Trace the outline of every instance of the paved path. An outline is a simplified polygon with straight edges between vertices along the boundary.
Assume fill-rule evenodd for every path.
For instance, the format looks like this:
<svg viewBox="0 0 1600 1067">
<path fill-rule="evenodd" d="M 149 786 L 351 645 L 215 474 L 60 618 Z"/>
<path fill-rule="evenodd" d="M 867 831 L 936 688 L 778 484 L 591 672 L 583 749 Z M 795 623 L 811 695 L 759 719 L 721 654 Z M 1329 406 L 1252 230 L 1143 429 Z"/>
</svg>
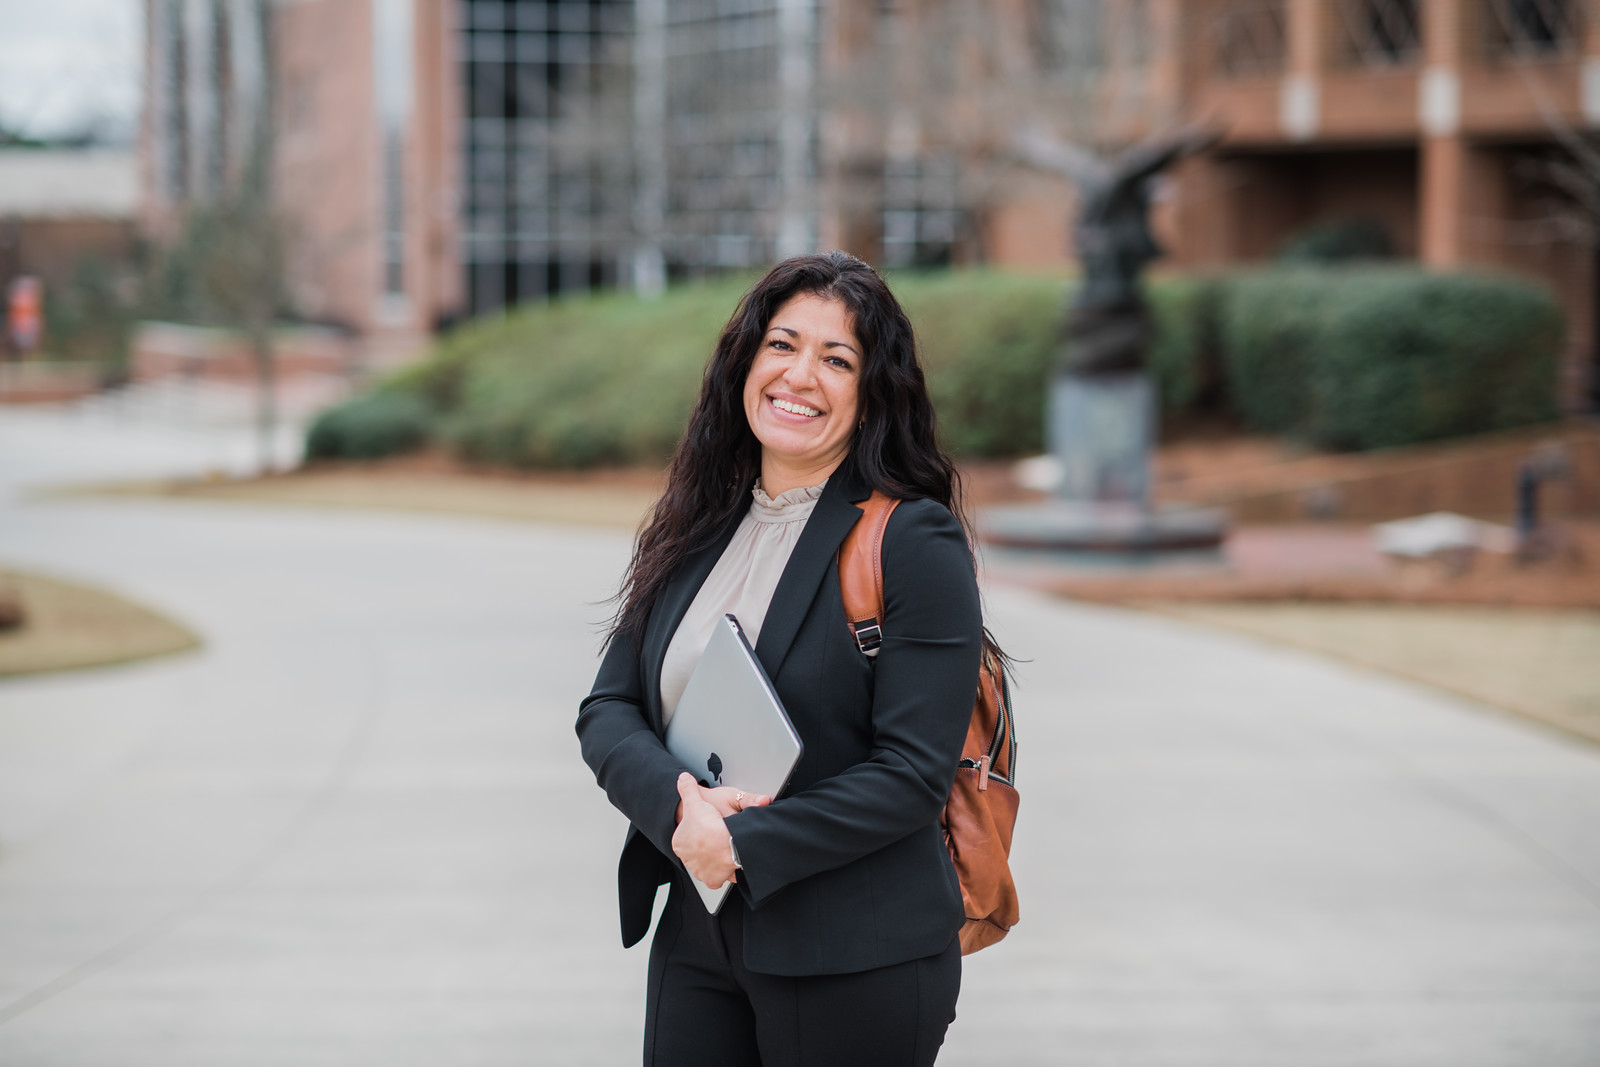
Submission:
<svg viewBox="0 0 1600 1067">
<path fill-rule="evenodd" d="M 0 558 L 102 583 L 161 607 L 204 633 L 207 647 L 181 659 L 0 684 L 0 1065 L 591 1065 L 636 1063 L 645 953 L 616 946 L 612 864 L 623 831 L 579 760 L 570 721 L 593 672 L 597 620 L 627 552 L 620 534 L 483 521 L 134 500 L 19 500 L 15 488 L 41 477 L 145 472 L 191 456 L 192 443 L 120 436 L 109 454 L 99 424 L 0 414 Z M 1021 657 L 1022 814 L 1015 848 L 1025 921 L 1005 944 L 969 959 L 960 1011 L 941 1064 L 1575 1067 L 1600 1063 L 1600 751 L 1411 686 L 1176 623 L 993 588 L 988 605 L 1001 640 Z"/>
</svg>

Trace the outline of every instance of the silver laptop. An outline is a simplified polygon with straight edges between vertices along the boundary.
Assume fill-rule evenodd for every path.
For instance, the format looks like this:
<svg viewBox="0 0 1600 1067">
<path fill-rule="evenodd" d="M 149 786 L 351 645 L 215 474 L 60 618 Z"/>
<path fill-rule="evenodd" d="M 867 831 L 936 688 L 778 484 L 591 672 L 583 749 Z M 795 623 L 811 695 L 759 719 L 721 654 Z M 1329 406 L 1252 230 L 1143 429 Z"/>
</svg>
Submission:
<svg viewBox="0 0 1600 1067">
<path fill-rule="evenodd" d="M 804 749 L 772 685 L 733 614 L 726 614 L 717 624 L 667 727 L 665 745 L 704 786 L 727 785 L 750 794 L 779 795 Z M 694 883 L 709 913 L 717 913 L 731 888 L 731 882 L 714 891 L 695 879 Z"/>
</svg>

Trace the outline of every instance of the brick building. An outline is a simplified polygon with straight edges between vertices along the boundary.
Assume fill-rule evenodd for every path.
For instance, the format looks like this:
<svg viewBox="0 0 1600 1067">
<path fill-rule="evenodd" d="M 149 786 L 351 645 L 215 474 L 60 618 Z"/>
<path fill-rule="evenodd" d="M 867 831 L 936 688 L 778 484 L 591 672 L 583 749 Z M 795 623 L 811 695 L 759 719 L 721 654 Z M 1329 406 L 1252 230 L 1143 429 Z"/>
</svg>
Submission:
<svg viewBox="0 0 1600 1067">
<path fill-rule="evenodd" d="M 1401 255 L 1441 269 L 1491 267 L 1531 276 L 1553 288 L 1567 311 L 1570 329 L 1563 397 L 1569 407 L 1594 407 L 1596 396 L 1596 208 L 1582 205 L 1562 176 L 1574 163 L 1573 149 L 1593 153 L 1600 120 L 1600 27 L 1576 0 L 1171 0 L 1186 23 L 1166 76 L 1182 95 L 1188 115 L 1219 121 L 1228 132 L 1216 151 L 1183 167 L 1169 223 L 1177 263 L 1212 265 L 1268 258 L 1289 235 L 1315 224 L 1357 218 L 1380 221 Z M 1599 156 L 1581 180 L 1600 185 Z"/>
<path fill-rule="evenodd" d="M 291 248 L 290 283 L 297 310 L 309 319 L 342 327 L 369 341 L 407 346 L 462 304 L 458 251 L 459 83 L 452 31 L 455 0 L 146 0 L 146 97 L 141 130 L 142 224 L 157 237 L 169 233 L 184 208 L 216 194 L 247 167 L 252 153 L 267 144 L 273 195 L 283 214 Z"/>
<path fill-rule="evenodd" d="M 1315 226 L 1358 220 L 1383 231 L 1398 255 L 1441 268 L 1492 267 L 1537 277 L 1558 292 L 1573 325 L 1563 398 L 1574 408 L 1590 402 L 1597 326 L 1594 221 L 1558 175 L 1600 122 L 1600 32 L 1578 0 L 1012 0 L 973 6 L 942 0 L 506 0 L 148 0 L 150 93 L 145 122 L 145 223 L 159 232 L 177 207 L 221 181 L 238 155 L 246 119 L 269 72 L 275 89 L 276 188 L 297 222 L 297 293 L 303 313 L 362 332 L 424 331 L 442 320 L 579 288 L 633 286 L 649 292 L 667 280 L 765 264 L 793 251 L 839 245 L 888 266 L 983 261 L 1012 266 L 1065 266 L 1071 190 L 1062 179 L 1000 171 L 991 156 L 1012 117 L 1042 110 L 1045 88 L 1089 72 L 1099 121 L 1078 139 L 1106 148 L 1182 122 L 1203 121 L 1225 131 L 1216 148 L 1177 170 L 1158 203 L 1158 230 L 1172 252 L 1164 267 L 1196 268 L 1269 259 L 1286 241 Z M 963 19 L 941 43 L 918 31 L 954 11 Z"/>
</svg>

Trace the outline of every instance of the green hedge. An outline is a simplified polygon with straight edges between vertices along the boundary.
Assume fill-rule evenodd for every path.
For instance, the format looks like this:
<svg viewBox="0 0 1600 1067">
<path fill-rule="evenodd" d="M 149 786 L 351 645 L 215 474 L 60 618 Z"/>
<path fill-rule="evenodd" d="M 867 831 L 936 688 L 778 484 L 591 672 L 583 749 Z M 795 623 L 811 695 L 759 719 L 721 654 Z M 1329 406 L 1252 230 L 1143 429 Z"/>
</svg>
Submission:
<svg viewBox="0 0 1600 1067">
<path fill-rule="evenodd" d="M 433 433 L 435 413 L 422 398 L 412 393 L 394 389 L 383 389 L 365 395 L 323 413 L 314 420 L 307 433 L 306 454 L 308 458 L 371 459 L 412 450 L 424 444 Z"/>
<path fill-rule="evenodd" d="M 445 388 L 434 374 L 435 393 L 454 391 L 456 401 L 441 421 L 441 436 L 464 456 L 479 461 L 516 466 L 571 467 L 663 461 L 670 454 L 684 426 L 698 390 L 700 376 L 716 337 L 748 282 L 687 288 L 654 302 L 619 294 L 579 298 L 518 311 L 495 323 L 474 327 L 453 340 L 445 359 L 459 363 L 458 384 Z"/>
<path fill-rule="evenodd" d="M 1160 278 L 1148 289 L 1155 329 L 1149 358 L 1166 410 L 1229 409 L 1252 429 L 1300 436 L 1321 445 L 1343 448 L 1379 447 L 1551 418 L 1562 320 L 1553 299 L 1533 285 L 1495 277 L 1430 275 L 1412 268 L 1284 269 L 1207 278 Z M 429 436 L 473 460 L 515 466 L 579 467 L 664 461 L 683 428 L 715 337 L 751 278 L 676 289 L 654 302 L 620 294 L 570 298 L 466 325 L 441 342 L 429 359 L 383 383 L 376 392 L 328 413 L 312 430 L 311 455 L 369 456 L 382 447 L 406 448 Z M 1022 455 L 1042 449 L 1044 389 L 1055 361 L 1059 325 L 1071 288 L 1059 278 L 981 271 L 891 274 L 889 280 L 915 325 L 946 446 L 963 457 Z"/>
<path fill-rule="evenodd" d="M 1044 387 L 1054 363 L 1065 288 L 1061 280 L 1037 276 L 1011 276 L 994 272 L 959 271 L 888 277 L 913 324 L 930 392 L 939 415 L 942 442 L 953 453 L 972 456 L 1021 455 L 1043 449 Z"/>
<path fill-rule="evenodd" d="M 1336 449 L 1363 449 L 1393 446 L 1544 421 L 1556 417 L 1556 382 L 1564 327 L 1560 308 L 1546 290 L 1522 281 L 1486 275 L 1440 275 L 1402 266 L 1364 269 L 1279 271 L 1235 278 L 1220 291 L 1220 341 L 1232 405 L 1252 429 L 1292 433 L 1316 445 Z"/>
<path fill-rule="evenodd" d="M 1321 330 L 1329 272 L 1309 271 L 1299 274 L 1278 271 L 1229 278 L 1213 291 L 1220 349 L 1230 408 L 1252 429 L 1272 433 L 1292 433 L 1302 428 L 1310 407 L 1309 382 L 1312 354 Z"/>
<path fill-rule="evenodd" d="M 1291 236 L 1280 249 L 1276 257 L 1279 263 L 1307 266 L 1345 264 L 1355 261 L 1393 260 L 1397 254 L 1386 224 L 1376 219 L 1358 217 L 1335 220 L 1310 227 Z"/>
<path fill-rule="evenodd" d="M 1203 277 L 1176 277 L 1160 279 L 1146 288 L 1155 329 L 1146 362 L 1156 379 L 1163 409 L 1172 413 L 1217 407 L 1223 387 L 1219 345 L 1218 302 L 1222 281 Z"/>
</svg>

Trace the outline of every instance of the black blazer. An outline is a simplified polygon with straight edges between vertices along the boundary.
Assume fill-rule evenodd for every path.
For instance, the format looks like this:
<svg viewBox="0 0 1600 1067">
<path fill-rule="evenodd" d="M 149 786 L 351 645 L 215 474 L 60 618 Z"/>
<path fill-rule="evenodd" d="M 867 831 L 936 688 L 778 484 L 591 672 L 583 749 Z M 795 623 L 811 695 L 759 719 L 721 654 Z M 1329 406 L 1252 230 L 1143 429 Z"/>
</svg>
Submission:
<svg viewBox="0 0 1600 1067">
<path fill-rule="evenodd" d="M 858 651 L 844 619 L 835 555 L 869 490 L 842 468 L 825 487 L 776 587 L 755 649 L 805 745 L 786 791 L 769 806 L 737 813 L 726 820 L 743 864 L 737 884 L 746 904 L 744 963 L 755 972 L 787 975 L 846 974 L 943 952 L 964 922 L 960 891 L 937 821 L 954 776 L 976 693 L 982 620 L 972 560 L 962 527 L 946 508 L 930 500 L 905 501 L 894 512 L 884 537 L 884 641 L 875 661 Z M 620 637 L 610 643 L 591 693 L 581 704 L 576 726 L 584 758 L 611 801 L 631 822 L 618 870 L 623 943 L 631 947 L 647 933 L 656 889 L 679 863 L 671 850 L 678 776 L 684 768 L 662 745 L 660 677 L 665 650 L 688 607 L 738 526 L 736 518 L 712 546 L 694 556 L 660 594 L 638 641 Z"/>
</svg>

